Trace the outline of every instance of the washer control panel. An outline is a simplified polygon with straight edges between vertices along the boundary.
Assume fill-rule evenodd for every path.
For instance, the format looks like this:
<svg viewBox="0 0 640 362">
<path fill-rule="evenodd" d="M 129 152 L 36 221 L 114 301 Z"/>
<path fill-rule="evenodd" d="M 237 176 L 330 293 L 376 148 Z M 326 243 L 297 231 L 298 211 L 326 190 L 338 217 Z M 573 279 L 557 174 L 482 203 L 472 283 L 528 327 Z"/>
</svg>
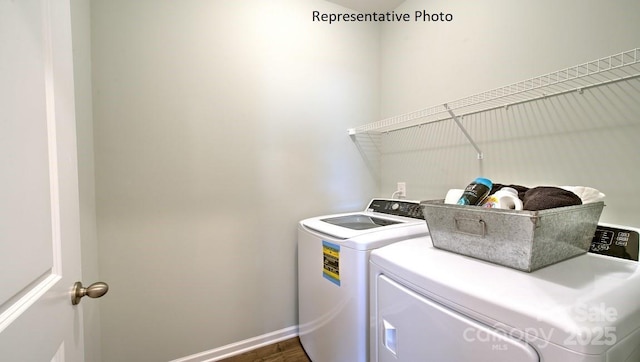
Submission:
<svg viewBox="0 0 640 362">
<path fill-rule="evenodd" d="M 625 259 L 639 261 L 639 233 L 634 230 L 598 225 L 593 239 L 590 248 L 589 252 L 604 255 Z"/>
<path fill-rule="evenodd" d="M 373 199 L 365 211 L 381 213 L 424 220 L 424 215 L 419 201 L 398 200 L 392 199 Z"/>
</svg>

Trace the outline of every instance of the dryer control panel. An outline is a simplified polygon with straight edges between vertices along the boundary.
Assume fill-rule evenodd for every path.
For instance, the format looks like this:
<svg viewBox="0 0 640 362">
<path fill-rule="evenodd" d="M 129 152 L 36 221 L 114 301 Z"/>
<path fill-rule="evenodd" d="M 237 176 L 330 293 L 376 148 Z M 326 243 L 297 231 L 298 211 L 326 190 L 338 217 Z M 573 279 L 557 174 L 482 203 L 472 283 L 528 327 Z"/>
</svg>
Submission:
<svg viewBox="0 0 640 362">
<path fill-rule="evenodd" d="M 424 220 L 424 215 L 419 201 L 398 200 L 392 199 L 373 199 L 365 211 L 375 212 L 404 217 L 406 217 Z"/>
<path fill-rule="evenodd" d="M 593 239 L 589 251 L 593 253 L 615 257 L 625 259 L 639 261 L 639 233 L 634 230 L 598 225 Z"/>
</svg>

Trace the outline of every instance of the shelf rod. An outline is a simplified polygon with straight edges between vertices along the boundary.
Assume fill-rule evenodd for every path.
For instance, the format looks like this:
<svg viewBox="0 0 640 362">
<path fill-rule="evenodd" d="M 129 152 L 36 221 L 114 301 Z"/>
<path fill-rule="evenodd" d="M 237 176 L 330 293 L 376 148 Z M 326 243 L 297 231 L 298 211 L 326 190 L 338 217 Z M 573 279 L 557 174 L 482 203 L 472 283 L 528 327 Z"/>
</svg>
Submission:
<svg viewBox="0 0 640 362">
<path fill-rule="evenodd" d="M 461 123 L 458 118 L 449 107 L 445 102 L 444 106 L 447 111 L 468 140 L 477 152 L 477 156 L 478 160 L 482 160 L 483 158 L 483 153 L 467 131 Z"/>
</svg>

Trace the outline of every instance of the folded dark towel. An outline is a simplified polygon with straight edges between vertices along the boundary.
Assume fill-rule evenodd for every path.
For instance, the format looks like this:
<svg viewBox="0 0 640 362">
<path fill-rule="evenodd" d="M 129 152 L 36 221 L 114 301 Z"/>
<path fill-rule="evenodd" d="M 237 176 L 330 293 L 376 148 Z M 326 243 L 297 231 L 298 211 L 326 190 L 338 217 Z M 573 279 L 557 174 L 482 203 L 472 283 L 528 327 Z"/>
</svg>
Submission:
<svg viewBox="0 0 640 362">
<path fill-rule="evenodd" d="M 523 209 L 532 211 L 548 209 L 559 207 L 578 205 L 582 205 L 582 200 L 573 192 L 556 187 L 548 186 L 537 186 L 525 192 L 523 200 Z"/>
</svg>

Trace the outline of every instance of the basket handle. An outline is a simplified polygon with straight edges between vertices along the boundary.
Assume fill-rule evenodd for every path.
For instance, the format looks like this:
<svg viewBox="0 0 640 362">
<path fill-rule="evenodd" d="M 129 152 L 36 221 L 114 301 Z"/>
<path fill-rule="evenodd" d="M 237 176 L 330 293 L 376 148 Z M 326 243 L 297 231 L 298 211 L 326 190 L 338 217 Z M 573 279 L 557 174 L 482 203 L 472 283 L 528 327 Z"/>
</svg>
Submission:
<svg viewBox="0 0 640 362">
<path fill-rule="evenodd" d="M 468 218 L 454 217 L 455 231 L 459 233 L 474 236 L 479 236 L 483 238 L 486 236 L 486 223 L 481 219 Z"/>
</svg>

